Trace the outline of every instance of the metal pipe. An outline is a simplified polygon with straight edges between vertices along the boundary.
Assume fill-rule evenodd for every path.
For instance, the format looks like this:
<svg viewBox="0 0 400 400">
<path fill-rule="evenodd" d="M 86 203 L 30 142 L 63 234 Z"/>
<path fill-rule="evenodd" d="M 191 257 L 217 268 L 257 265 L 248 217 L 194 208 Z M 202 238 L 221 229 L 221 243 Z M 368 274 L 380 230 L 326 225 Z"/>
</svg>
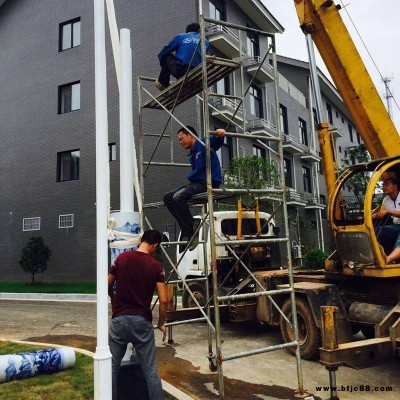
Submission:
<svg viewBox="0 0 400 400">
<path fill-rule="evenodd" d="M 286 289 L 281 289 L 258 292 L 240 294 L 223 296 L 218 296 L 218 300 L 223 301 L 232 301 L 240 299 L 242 299 L 257 298 L 262 296 L 280 294 L 291 293 L 293 290 L 290 288 Z"/>
<path fill-rule="evenodd" d="M 111 354 L 108 344 L 108 289 L 107 285 L 108 265 L 108 243 L 107 230 L 108 208 L 107 200 L 108 196 L 108 128 L 107 105 L 107 85 L 105 39 L 105 19 L 104 0 L 94 0 L 95 71 L 95 108 L 96 130 L 96 235 L 97 271 L 97 343 L 94 357 L 94 400 L 110 400 L 112 395 L 111 374 Z"/>
<path fill-rule="evenodd" d="M 296 346 L 297 346 L 297 341 L 292 341 L 294 342 L 290 342 L 282 344 L 270 346 L 253 350 L 236 353 L 226 356 L 223 357 L 223 361 L 227 361 L 235 359 L 242 358 L 248 356 L 260 354 L 274 351 L 284 349 L 290 348 Z"/>
<path fill-rule="evenodd" d="M 214 243 L 218 246 L 232 245 L 253 244 L 275 243 L 285 243 L 289 240 L 286 238 L 275 238 L 273 239 L 257 239 L 237 240 L 225 240 L 217 241 Z"/>
<path fill-rule="evenodd" d="M 208 92 L 208 83 L 206 57 L 205 28 L 205 20 L 202 0 L 198 0 L 200 16 L 201 48 L 202 61 L 203 95 L 203 120 L 205 136 L 206 152 L 206 173 L 207 183 L 208 211 L 209 215 L 213 217 L 213 198 L 211 172 L 211 159 L 209 127 Z M 215 295 L 218 291 L 217 262 L 216 247 L 214 243 L 215 239 L 215 233 L 214 218 L 209 219 L 211 254 L 211 262 L 213 283 L 214 303 L 215 336 L 216 350 L 216 355 L 218 361 L 222 356 L 221 325 L 218 300 Z M 218 371 L 219 393 L 220 400 L 225 398 L 223 374 L 223 369 L 222 364 L 218 364 Z"/>
<path fill-rule="evenodd" d="M 264 31 L 252 28 L 246 27 L 236 24 L 225 21 L 210 19 L 212 18 L 207 18 L 205 16 L 204 21 L 216 24 L 233 28 L 243 31 L 251 32 L 256 33 L 260 35 L 271 37 L 273 37 L 273 35 Z"/>
<path fill-rule="evenodd" d="M 199 317 L 201 318 L 197 318 L 180 321 L 171 322 L 164 324 L 168 327 L 171 326 L 182 325 L 187 323 L 198 322 L 207 321 L 207 318 L 203 317 Z M 215 328 L 211 325 L 212 330 L 215 331 Z"/>
<path fill-rule="evenodd" d="M 328 369 L 329 373 L 330 391 L 330 399 L 328 400 L 339 400 L 339 398 L 337 395 L 337 389 L 336 376 L 336 372 L 337 368 L 330 368 Z"/>
<path fill-rule="evenodd" d="M 134 151 L 132 101 L 132 52 L 130 46 L 130 31 L 127 29 L 121 29 L 120 34 L 120 65 L 121 69 L 120 76 L 121 83 L 119 92 L 120 106 L 120 210 L 123 212 L 134 212 L 134 178 L 133 159 Z"/>
</svg>

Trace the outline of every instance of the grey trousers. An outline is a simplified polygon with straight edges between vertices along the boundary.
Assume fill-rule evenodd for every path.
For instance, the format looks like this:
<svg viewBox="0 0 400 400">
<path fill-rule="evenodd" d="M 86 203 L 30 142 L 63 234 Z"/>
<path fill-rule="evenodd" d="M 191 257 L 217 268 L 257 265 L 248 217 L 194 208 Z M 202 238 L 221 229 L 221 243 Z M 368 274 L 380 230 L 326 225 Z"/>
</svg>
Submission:
<svg viewBox="0 0 400 400">
<path fill-rule="evenodd" d="M 138 315 L 123 315 L 112 319 L 110 324 L 109 333 L 109 344 L 112 357 L 112 399 L 117 400 L 117 379 L 121 361 L 125 354 L 128 343 L 132 343 L 146 379 L 150 400 L 163 400 L 164 396 L 160 378 L 157 372 L 156 365 L 154 334 L 154 330 L 151 322 Z"/>
</svg>

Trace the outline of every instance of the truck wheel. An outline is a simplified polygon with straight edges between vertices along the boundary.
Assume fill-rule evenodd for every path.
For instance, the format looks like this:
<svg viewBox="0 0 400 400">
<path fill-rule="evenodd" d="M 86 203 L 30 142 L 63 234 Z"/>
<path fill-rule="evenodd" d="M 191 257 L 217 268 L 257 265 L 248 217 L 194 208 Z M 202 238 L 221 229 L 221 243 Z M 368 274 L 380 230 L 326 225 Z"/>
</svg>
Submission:
<svg viewBox="0 0 400 400">
<path fill-rule="evenodd" d="M 300 354 L 303 359 L 311 359 L 318 355 L 321 344 L 321 339 L 320 332 L 314 321 L 314 317 L 308 303 L 299 297 L 296 301 L 297 317 L 298 323 L 300 350 Z M 294 331 L 281 315 L 280 322 L 280 328 L 282 337 L 286 343 L 294 341 Z M 290 321 L 292 321 L 291 303 L 290 298 L 283 303 L 282 312 L 287 316 Z M 296 350 L 296 347 L 288 349 L 294 354 Z"/>
<path fill-rule="evenodd" d="M 205 299 L 205 289 L 203 285 L 195 283 L 190 283 L 188 285 L 194 296 L 198 302 L 201 306 L 204 306 L 206 302 Z M 197 307 L 193 299 L 187 290 L 184 290 L 182 297 L 182 304 L 183 308 L 188 308 Z"/>
</svg>

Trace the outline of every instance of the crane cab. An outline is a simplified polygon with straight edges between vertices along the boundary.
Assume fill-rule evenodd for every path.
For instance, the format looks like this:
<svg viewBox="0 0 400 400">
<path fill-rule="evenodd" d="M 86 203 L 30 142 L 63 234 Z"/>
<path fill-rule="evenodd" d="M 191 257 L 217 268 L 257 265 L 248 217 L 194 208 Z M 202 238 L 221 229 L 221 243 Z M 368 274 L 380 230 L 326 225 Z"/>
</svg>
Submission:
<svg viewBox="0 0 400 400">
<path fill-rule="evenodd" d="M 375 277 L 391 277 L 400 276 L 400 261 L 386 265 L 386 253 L 391 250 L 390 244 L 380 242 L 379 232 L 385 222 L 390 225 L 391 221 L 384 221 L 373 218 L 374 211 L 378 210 L 385 196 L 382 190 L 383 180 L 390 176 L 395 178 L 400 186 L 400 156 L 396 156 L 351 166 L 346 169 L 338 179 L 329 201 L 329 218 L 337 250 L 327 259 L 325 267 L 327 273 L 338 273 L 349 275 Z M 352 196 L 345 196 L 349 188 L 352 188 Z"/>
</svg>

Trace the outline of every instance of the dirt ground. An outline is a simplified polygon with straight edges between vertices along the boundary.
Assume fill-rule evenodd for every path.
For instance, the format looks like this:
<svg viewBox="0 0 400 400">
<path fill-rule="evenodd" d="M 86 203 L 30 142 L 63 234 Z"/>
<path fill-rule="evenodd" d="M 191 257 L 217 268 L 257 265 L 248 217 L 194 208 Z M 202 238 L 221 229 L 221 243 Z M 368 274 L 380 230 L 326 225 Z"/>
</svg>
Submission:
<svg viewBox="0 0 400 400">
<path fill-rule="evenodd" d="M 217 375 L 213 373 L 208 374 L 200 373 L 198 368 L 194 367 L 190 362 L 176 357 L 174 347 L 166 346 L 162 348 L 157 348 L 158 371 L 162 379 L 172 384 L 184 392 L 196 399 L 219 399 L 217 390 L 218 386 Z M 238 380 L 225 378 L 225 396 L 230 399 L 235 400 L 278 399 L 283 399 L 287 400 L 296 399 L 294 390 L 284 387 L 273 385 L 272 386 L 252 384 Z M 37 337 L 29 337 L 24 340 L 42 343 L 51 343 L 75 347 L 95 352 L 96 346 L 96 338 L 82 335 L 48 335 Z M 314 396 L 315 400 L 321 399 Z M 174 362 L 170 363 L 173 358 Z"/>
</svg>

